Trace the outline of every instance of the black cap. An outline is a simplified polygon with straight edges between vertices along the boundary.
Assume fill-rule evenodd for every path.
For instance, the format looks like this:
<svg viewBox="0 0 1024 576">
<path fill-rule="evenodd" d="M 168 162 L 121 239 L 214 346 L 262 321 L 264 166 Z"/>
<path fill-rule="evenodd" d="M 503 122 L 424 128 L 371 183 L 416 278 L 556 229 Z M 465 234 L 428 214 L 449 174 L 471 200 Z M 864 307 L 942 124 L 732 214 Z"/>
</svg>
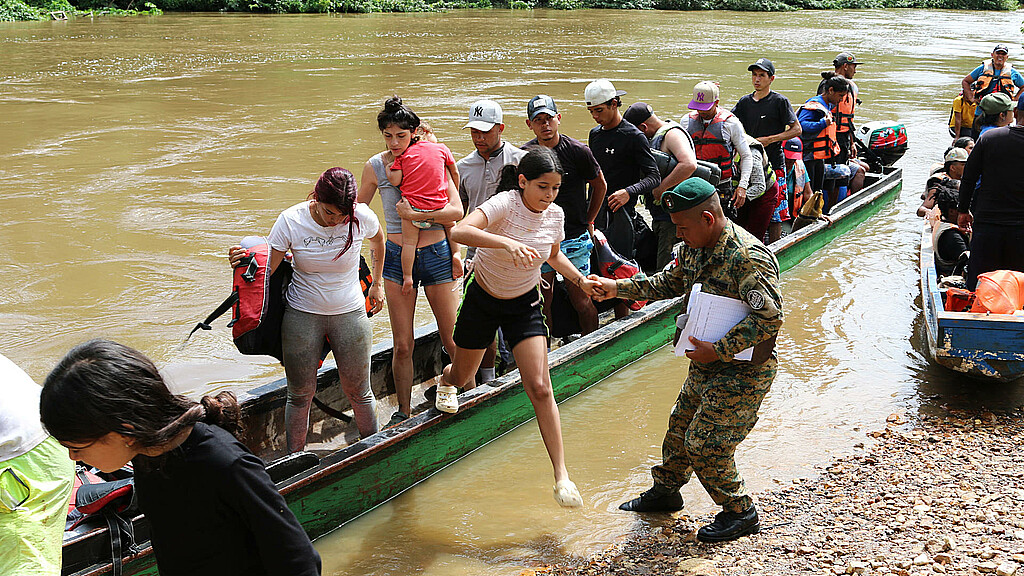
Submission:
<svg viewBox="0 0 1024 576">
<path fill-rule="evenodd" d="M 837 55 L 832 64 L 837 68 L 846 64 L 858 65 L 862 62 L 857 61 L 855 57 L 852 53 L 844 52 Z"/>
<path fill-rule="evenodd" d="M 775 76 L 775 68 L 773 63 L 768 59 L 762 57 L 748 67 L 748 71 L 752 71 L 756 69 L 760 69 L 765 71 L 771 76 Z"/>
<path fill-rule="evenodd" d="M 527 109 L 528 120 L 533 120 L 539 113 L 546 113 L 553 117 L 559 115 L 554 101 L 550 96 L 541 94 L 534 97 L 529 101 Z"/>
<path fill-rule="evenodd" d="M 649 119 L 653 113 L 652 107 L 646 103 L 642 102 L 636 102 L 628 107 L 623 114 L 623 118 L 630 123 L 634 125 L 638 125 Z"/>
<path fill-rule="evenodd" d="M 996 45 L 993 51 L 994 52 L 1001 52 L 1008 53 L 1008 49 L 1007 45 L 1001 43 Z"/>
</svg>

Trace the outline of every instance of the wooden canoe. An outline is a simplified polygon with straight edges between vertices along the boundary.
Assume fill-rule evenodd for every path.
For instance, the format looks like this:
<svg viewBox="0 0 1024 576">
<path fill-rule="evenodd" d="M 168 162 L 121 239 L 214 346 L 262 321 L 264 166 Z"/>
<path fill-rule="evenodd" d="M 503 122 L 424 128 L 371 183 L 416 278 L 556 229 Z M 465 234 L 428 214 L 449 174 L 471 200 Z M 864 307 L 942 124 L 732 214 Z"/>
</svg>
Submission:
<svg viewBox="0 0 1024 576">
<path fill-rule="evenodd" d="M 312 539 L 320 536 L 390 499 L 495 438 L 534 418 L 532 406 L 514 371 L 460 396 L 461 411 L 451 416 L 432 409 L 419 413 L 400 425 L 330 453 L 311 466 L 279 481 L 277 486 Z M 651 304 L 551 353 L 549 361 L 553 390 L 558 402 L 576 395 L 612 373 L 668 343 L 674 331 L 674 319 L 682 307 L 681 297 Z M 888 167 L 884 174 L 869 175 L 868 186 L 837 205 L 831 215 L 832 223 L 816 222 L 771 244 L 783 271 L 788 270 L 836 237 L 850 231 L 899 195 L 902 184 L 902 170 Z M 283 434 L 283 408 L 287 382 L 283 378 L 241 394 L 249 435 L 245 442 L 264 458 L 278 452 Z M 109 539 L 104 528 L 99 528 L 64 541 L 64 575 L 94 576 L 109 573 Z M 418 331 L 414 362 L 417 380 L 424 381 L 436 375 L 442 366 L 440 343 L 435 331 Z M 376 347 L 372 363 L 372 386 L 378 397 L 393 392 L 389 347 Z M 144 543 L 140 552 L 124 559 L 124 575 L 157 574 L 151 547 Z M 345 407 L 335 369 L 327 365 L 320 373 L 319 394 L 337 408 Z M 324 420 L 312 442 L 339 433 L 342 426 Z M 133 518 L 137 536 L 149 534 L 144 516 Z M 317 429 L 315 418 L 325 416 L 314 408 L 311 427 Z"/>
<path fill-rule="evenodd" d="M 986 314 L 963 312 L 950 312 L 945 310 L 934 263 L 930 226 L 926 225 L 922 235 L 920 250 L 920 262 L 922 305 L 925 323 L 925 338 L 929 357 L 942 366 L 973 377 L 1004 382 L 1011 382 L 1024 376 L 1024 317 L 1000 314 Z"/>
</svg>

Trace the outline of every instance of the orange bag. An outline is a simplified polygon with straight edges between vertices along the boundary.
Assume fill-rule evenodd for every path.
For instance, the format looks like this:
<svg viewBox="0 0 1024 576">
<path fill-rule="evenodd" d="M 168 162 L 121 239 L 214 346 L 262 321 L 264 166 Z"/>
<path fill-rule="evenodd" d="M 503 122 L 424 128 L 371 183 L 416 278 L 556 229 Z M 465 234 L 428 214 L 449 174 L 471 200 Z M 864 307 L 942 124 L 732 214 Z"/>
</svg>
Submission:
<svg viewBox="0 0 1024 576">
<path fill-rule="evenodd" d="M 1024 306 L 1024 273 L 1015 271 L 1000 270 L 979 274 L 974 303 L 969 311 L 973 312 L 990 312 L 996 314 L 1012 314 Z"/>
<path fill-rule="evenodd" d="M 965 312 L 970 311 L 975 300 L 975 293 L 965 289 L 955 288 L 948 288 L 945 294 L 945 310 L 952 312 Z"/>
</svg>

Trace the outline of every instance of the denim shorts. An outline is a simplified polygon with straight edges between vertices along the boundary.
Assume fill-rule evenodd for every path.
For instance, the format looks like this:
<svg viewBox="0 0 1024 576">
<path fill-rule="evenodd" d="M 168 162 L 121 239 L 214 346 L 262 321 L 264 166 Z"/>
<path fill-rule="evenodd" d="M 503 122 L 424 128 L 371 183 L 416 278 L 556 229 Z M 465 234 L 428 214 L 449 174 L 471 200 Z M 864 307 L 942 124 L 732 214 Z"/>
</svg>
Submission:
<svg viewBox="0 0 1024 576">
<path fill-rule="evenodd" d="M 423 247 L 417 248 L 413 268 L 413 287 L 442 284 L 454 281 L 452 270 L 452 253 L 446 238 L 434 244 Z M 388 239 L 386 245 L 383 275 L 385 279 L 401 285 L 403 281 L 401 258 L 402 247 Z"/>
<path fill-rule="evenodd" d="M 560 245 L 560 249 L 579 271 L 585 275 L 590 274 L 590 267 L 591 253 L 594 247 L 589 232 L 585 232 L 578 237 L 563 240 Z M 541 272 L 543 274 L 555 271 L 547 262 L 542 265 Z"/>
</svg>

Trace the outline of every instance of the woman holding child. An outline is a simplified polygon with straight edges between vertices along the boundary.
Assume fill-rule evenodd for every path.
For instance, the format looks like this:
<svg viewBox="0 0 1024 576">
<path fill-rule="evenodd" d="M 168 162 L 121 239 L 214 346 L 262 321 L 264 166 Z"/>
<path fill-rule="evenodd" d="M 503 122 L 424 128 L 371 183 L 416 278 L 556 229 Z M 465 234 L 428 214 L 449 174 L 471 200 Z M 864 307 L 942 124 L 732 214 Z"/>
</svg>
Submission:
<svg viewBox="0 0 1024 576">
<path fill-rule="evenodd" d="M 422 124 L 417 115 L 396 96 L 388 100 L 376 120 L 388 149 L 371 157 L 364 165 L 357 198 L 360 203 L 369 204 L 376 193 L 380 190 L 387 235 L 383 275 L 393 342 L 392 365 L 399 408 L 387 425 L 396 425 L 411 415 L 411 393 L 413 382 L 414 313 L 418 286 L 422 286 L 437 323 L 445 350 L 454 351 L 452 337 L 458 304 L 457 295 L 452 290 L 456 279 L 462 276 L 461 256 L 450 244 L 443 225 L 450 225 L 463 216 L 463 210 L 456 186 L 446 162 L 443 177 L 447 182 L 447 205 L 435 211 L 418 211 L 403 197 L 400 188 L 389 181 L 395 161 L 406 152 L 414 142 L 416 131 Z M 405 277 L 402 264 L 403 240 L 403 221 L 427 222 L 429 227 L 419 229 L 411 266 L 412 290 L 402 291 Z"/>
</svg>

